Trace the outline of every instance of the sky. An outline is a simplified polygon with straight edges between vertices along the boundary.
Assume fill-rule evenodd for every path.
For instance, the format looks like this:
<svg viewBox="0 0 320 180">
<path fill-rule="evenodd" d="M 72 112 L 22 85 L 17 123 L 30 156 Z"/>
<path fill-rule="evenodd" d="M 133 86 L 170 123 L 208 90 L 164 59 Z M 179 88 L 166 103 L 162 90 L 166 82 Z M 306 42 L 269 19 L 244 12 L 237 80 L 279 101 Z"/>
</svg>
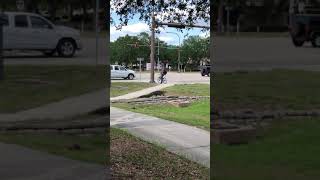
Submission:
<svg viewBox="0 0 320 180">
<path fill-rule="evenodd" d="M 180 43 L 189 36 L 196 35 L 198 35 L 202 37 L 206 37 L 209 36 L 210 32 L 209 30 L 204 32 L 199 28 L 195 28 L 188 30 L 183 30 L 183 32 L 175 28 L 171 28 L 165 27 L 167 28 L 160 28 L 160 34 L 156 33 L 156 37 L 160 38 L 160 40 L 164 41 L 169 44 L 172 45 L 179 45 L 179 36 L 181 41 Z M 144 22 L 139 20 L 137 16 L 134 16 L 129 22 L 127 26 L 123 26 L 121 30 L 117 30 L 115 26 L 111 25 L 110 33 L 111 37 L 110 39 L 112 43 L 113 42 L 118 38 L 127 35 L 133 35 L 131 36 L 137 35 L 142 32 L 146 32 L 150 34 L 150 32 L 149 25 Z M 111 15 L 115 23 L 118 24 L 119 20 L 118 22 L 119 17 L 115 13 L 111 12 Z M 169 32 L 173 32 L 179 34 L 177 35 Z M 204 24 L 207 25 L 209 24 Z"/>
</svg>

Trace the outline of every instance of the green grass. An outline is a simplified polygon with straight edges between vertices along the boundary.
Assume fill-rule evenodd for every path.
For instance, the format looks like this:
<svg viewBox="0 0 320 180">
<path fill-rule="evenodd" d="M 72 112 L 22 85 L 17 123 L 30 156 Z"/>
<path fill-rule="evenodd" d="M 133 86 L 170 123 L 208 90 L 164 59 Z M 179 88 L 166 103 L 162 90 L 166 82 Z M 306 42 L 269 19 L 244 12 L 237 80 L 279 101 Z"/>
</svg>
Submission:
<svg viewBox="0 0 320 180">
<path fill-rule="evenodd" d="M 209 179 L 209 169 L 187 159 L 167 151 L 163 148 L 159 146 L 145 142 L 140 139 L 135 137 L 124 131 L 119 129 L 111 128 L 111 165 L 113 173 L 113 177 L 117 177 L 121 176 L 123 180 L 124 179 L 194 179 Z"/>
<path fill-rule="evenodd" d="M 136 112 L 153 116 L 172 121 L 198 127 L 200 128 L 209 129 L 210 127 L 210 101 L 211 100 L 207 99 L 206 100 L 202 100 L 197 102 L 192 103 L 190 106 L 186 107 L 176 107 L 172 105 L 167 104 L 151 105 L 135 105 L 124 103 L 120 103 L 114 104 L 114 106 L 120 108 L 135 112 Z"/>
<path fill-rule="evenodd" d="M 107 86 L 107 80 L 104 66 L 99 66 L 97 70 L 97 74 L 95 74 L 95 66 L 43 66 L 7 65 L 5 68 L 5 80 L 0 83 L 0 113 L 11 113 L 36 107 L 49 103 L 61 100 L 68 97 L 81 95 L 82 94 L 108 87 Z"/>
<path fill-rule="evenodd" d="M 139 104 L 118 103 L 114 103 L 113 106 L 117 107 L 131 111 L 149 115 L 189 125 L 194 126 L 201 128 L 208 129 L 210 128 L 210 102 L 209 98 L 207 99 L 194 102 L 188 107 L 176 107 L 172 105 L 168 104 L 159 104 L 149 105 Z M 196 84 L 192 85 L 177 85 L 170 87 L 164 89 L 166 95 L 194 96 L 209 96 L 209 88 L 210 88 L 208 84 Z"/>
<path fill-rule="evenodd" d="M 119 96 L 133 92 L 141 90 L 147 88 L 155 86 L 156 84 L 149 83 L 137 82 L 112 82 L 111 85 L 110 93 L 110 97 L 114 97 Z"/>
<path fill-rule="evenodd" d="M 210 85 L 206 84 L 192 84 L 190 85 L 176 85 L 163 89 L 165 90 L 167 95 L 185 96 L 210 96 Z"/>
<path fill-rule="evenodd" d="M 217 145 L 212 146 L 214 156 L 213 160 L 214 168 L 212 169 L 215 179 L 216 180 L 270 180 L 268 179 L 279 180 L 285 179 L 298 180 L 302 179 L 315 180 L 320 177 L 319 167 L 320 169 L 320 156 L 317 155 L 320 150 L 319 132 L 320 124 L 320 119 L 307 119 L 292 120 L 283 120 L 275 121 L 271 127 L 266 132 L 264 136 L 253 143 L 235 146 Z"/>
<path fill-rule="evenodd" d="M 288 37 L 290 36 L 288 32 L 256 32 L 240 32 L 238 36 L 236 32 L 233 32 L 229 34 L 225 33 L 216 33 L 216 36 L 221 37 L 232 37 L 249 38 L 271 38 L 284 37 Z"/>
<path fill-rule="evenodd" d="M 258 72 L 251 72 L 247 73 L 245 72 L 217 74 L 214 81 L 212 90 L 215 98 L 215 107 L 220 108 L 228 108 L 228 110 L 239 108 L 252 108 L 254 109 L 267 107 L 273 109 L 301 109 L 320 108 L 320 86 L 319 80 L 320 76 L 320 72 L 313 72 L 293 70 L 272 70 L 274 71 Z"/>
<path fill-rule="evenodd" d="M 106 164 L 109 158 L 107 155 L 106 150 L 109 146 L 106 140 L 106 135 L 78 135 L 58 134 L 54 134 L 20 133 L 0 133 L 0 141 L 5 143 L 12 144 L 16 144 L 41 151 L 46 152 L 53 154 L 76 160 L 100 164 Z M 78 144 L 82 148 L 79 150 L 71 150 L 68 148 L 74 144 Z"/>
</svg>

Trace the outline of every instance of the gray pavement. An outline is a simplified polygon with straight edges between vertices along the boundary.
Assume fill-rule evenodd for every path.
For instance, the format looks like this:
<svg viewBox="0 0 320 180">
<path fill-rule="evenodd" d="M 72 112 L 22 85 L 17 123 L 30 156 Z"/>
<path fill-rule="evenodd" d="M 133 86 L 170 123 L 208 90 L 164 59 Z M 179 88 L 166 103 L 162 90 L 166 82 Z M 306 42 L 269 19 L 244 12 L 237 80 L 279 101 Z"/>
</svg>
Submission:
<svg viewBox="0 0 320 180">
<path fill-rule="evenodd" d="M 16 145 L 6 144 L 0 143 L 0 152 L 1 156 L 0 165 L 0 171 L 1 179 L 6 180 L 69 180 L 73 179 L 80 180 L 101 180 L 106 179 L 106 167 L 102 165 L 93 164 L 72 160 L 57 156 L 29 149 Z"/>
<path fill-rule="evenodd" d="M 101 90 L 85 94 L 80 96 L 67 98 L 58 102 L 51 103 L 49 104 L 32 109 L 19 112 L 12 114 L 0 114 L 0 122 L 14 122 L 18 121 L 37 120 L 47 120 L 64 119 L 73 117 L 81 115 L 95 111 L 95 110 L 108 107 L 107 93 L 107 89 L 103 89 Z M 105 97 L 107 98 L 100 98 Z"/>
<path fill-rule="evenodd" d="M 125 129 L 132 134 L 143 139 L 152 143 L 156 143 L 161 145 L 169 151 L 183 156 L 191 160 L 199 163 L 207 167 L 210 167 L 210 132 L 197 128 L 174 122 L 165 120 L 158 118 L 137 113 L 135 113 L 123 110 L 117 108 L 111 107 L 110 114 L 110 123 L 112 127 L 120 128 Z"/>
<path fill-rule="evenodd" d="M 320 70 L 320 48 L 312 48 L 310 44 L 306 44 L 304 47 L 298 48 L 294 47 L 289 37 L 261 38 L 249 38 L 241 37 L 237 38 L 223 37 L 215 37 L 215 43 L 214 54 L 211 58 L 214 64 L 214 71 L 217 72 L 244 70 L 266 70 L 282 68 L 289 69 L 316 70 L 315 71 Z"/>
<path fill-rule="evenodd" d="M 113 101 L 127 99 L 132 99 L 137 98 L 141 96 L 149 94 L 153 92 L 158 91 L 160 90 L 174 85 L 175 84 L 159 84 L 159 85 L 152 87 L 148 88 L 138 91 L 130 93 L 120 96 L 115 97 L 111 97 L 110 99 L 111 103 Z"/>
</svg>

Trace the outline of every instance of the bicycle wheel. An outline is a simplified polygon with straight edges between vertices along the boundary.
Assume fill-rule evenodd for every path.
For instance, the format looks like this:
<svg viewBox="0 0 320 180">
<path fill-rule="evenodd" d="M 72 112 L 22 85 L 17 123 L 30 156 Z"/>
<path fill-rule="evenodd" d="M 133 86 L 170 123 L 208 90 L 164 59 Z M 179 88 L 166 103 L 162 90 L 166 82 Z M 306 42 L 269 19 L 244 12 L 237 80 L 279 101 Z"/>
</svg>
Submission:
<svg viewBox="0 0 320 180">
<path fill-rule="evenodd" d="M 167 84 L 167 80 L 164 76 L 163 81 L 162 83 L 164 84 Z"/>
<path fill-rule="evenodd" d="M 161 84 L 161 77 L 158 77 L 157 82 L 159 84 Z"/>
</svg>

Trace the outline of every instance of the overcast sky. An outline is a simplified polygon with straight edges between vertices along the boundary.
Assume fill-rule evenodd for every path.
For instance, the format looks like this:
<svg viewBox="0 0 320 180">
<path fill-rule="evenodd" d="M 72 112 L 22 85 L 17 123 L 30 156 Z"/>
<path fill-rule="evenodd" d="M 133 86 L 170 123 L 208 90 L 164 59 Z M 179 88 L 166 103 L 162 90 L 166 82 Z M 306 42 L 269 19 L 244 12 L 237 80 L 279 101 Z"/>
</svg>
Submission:
<svg viewBox="0 0 320 180">
<path fill-rule="evenodd" d="M 210 31 L 201 32 L 202 29 L 196 28 L 191 29 L 187 31 L 188 30 L 184 30 L 182 33 L 181 31 L 174 28 L 170 28 L 166 27 L 165 29 L 160 29 L 160 34 L 156 34 L 156 36 L 160 38 L 161 40 L 173 45 L 179 45 L 179 39 L 177 35 L 170 33 L 166 33 L 169 32 L 173 32 L 178 33 L 181 39 L 181 44 L 183 40 L 183 39 L 187 38 L 187 36 L 195 35 L 199 35 L 203 37 L 208 36 Z M 145 22 L 141 21 L 140 22 L 137 16 L 135 17 L 129 21 L 128 25 L 121 28 L 123 29 L 119 30 L 115 30 L 117 28 L 111 25 L 110 33 L 112 42 L 116 40 L 118 38 L 122 36 L 129 35 L 136 35 L 142 32 L 145 32 L 150 33 L 149 27 Z M 116 24 L 118 24 L 118 20 L 119 18 L 115 13 L 111 13 L 111 15 Z"/>
</svg>

